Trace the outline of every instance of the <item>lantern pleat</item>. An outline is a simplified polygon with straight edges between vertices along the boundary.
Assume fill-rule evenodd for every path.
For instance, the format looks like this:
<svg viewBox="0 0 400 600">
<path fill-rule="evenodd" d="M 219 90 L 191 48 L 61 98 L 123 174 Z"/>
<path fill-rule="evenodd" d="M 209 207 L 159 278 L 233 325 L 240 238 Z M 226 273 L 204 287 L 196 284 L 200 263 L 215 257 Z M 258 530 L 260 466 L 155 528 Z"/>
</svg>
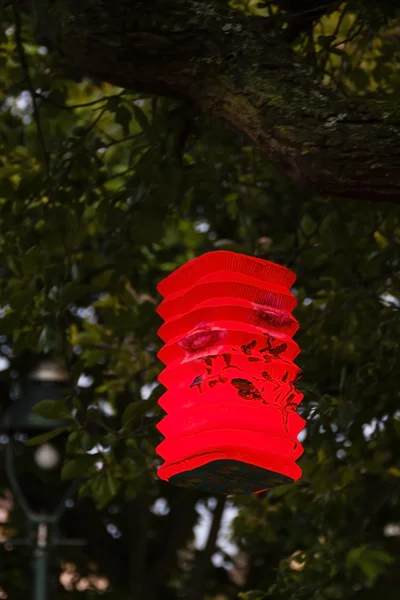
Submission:
<svg viewBox="0 0 400 600">
<path fill-rule="evenodd" d="M 301 471 L 296 462 L 303 450 L 297 438 L 306 421 L 295 411 L 303 396 L 294 386 L 302 371 L 292 362 L 299 353 L 298 345 L 291 339 L 300 325 L 290 312 L 296 307 L 296 299 L 289 289 L 296 277 L 288 269 L 260 259 L 228 252 L 219 251 L 203 255 L 182 266 L 160 283 L 157 288 L 165 298 L 156 311 L 166 320 L 157 333 L 166 344 L 157 355 L 166 366 L 158 379 L 167 389 L 158 402 L 167 414 L 156 427 L 166 437 L 156 450 L 165 462 L 157 471 L 160 478 L 185 487 L 195 487 L 215 493 L 257 493 L 280 483 L 294 481 L 300 477 Z"/>
<path fill-rule="evenodd" d="M 238 322 L 220 321 L 217 325 L 226 332 L 224 342 L 224 346 L 216 345 L 211 345 L 199 350 L 194 354 L 188 354 L 182 347 L 181 340 L 184 336 L 172 338 L 161 348 L 157 355 L 158 359 L 166 365 L 179 360 L 183 364 L 194 357 L 201 358 L 211 353 L 217 353 L 220 348 L 232 346 L 231 348 L 248 344 L 249 340 L 256 341 L 257 348 L 263 348 L 268 344 L 273 347 L 284 346 L 283 350 L 280 356 L 287 360 L 295 360 L 300 351 L 299 347 L 296 342 L 286 335 L 278 332 L 274 332 L 270 334 L 264 329 L 251 325 Z"/>
<path fill-rule="evenodd" d="M 263 453 L 273 457 L 274 464 L 268 465 L 273 468 L 277 467 L 281 461 L 294 460 L 295 453 L 297 458 L 296 450 L 299 445 L 288 438 L 280 437 L 272 437 L 264 432 L 250 431 L 243 429 L 209 429 L 178 438 L 166 439 L 158 445 L 157 450 L 158 454 L 168 462 L 175 462 L 179 460 L 182 455 L 182 440 L 185 439 L 185 450 L 184 454 L 189 457 L 197 454 L 200 444 L 204 453 L 211 452 L 215 449 L 220 451 L 228 446 L 241 448 L 244 442 L 245 448 L 257 448 L 262 449 Z"/>
<path fill-rule="evenodd" d="M 257 357 L 253 351 L 251 358 L 254 359 L 249 362 L 248 356 L 240 351 L 240 347 L 234 349 L 230 346 L 220 346 L 217 352 L 209 352 L 200 357 L 195 354 L 186 361 L 177 360 L 167 366 L 160 374 L 158 378 L 161 384 L 168 388 L 172 386 L 188 386 L 193 387 L 212 380 L 213 374 L 217 367 L 217 373 L 221 373 L 221 368 L 229 371 L 228 364 L 234 366 L 229 368 L 233 376 L 232 368 L 242 372 L 246 376 L 251 375 L 260 378 L 280 379 L 284 377 L 287 382 L 293 382 L 300 377 L 301 371 L 292 361 L 283 359 L 279 356 L 272 358 L 268 357 L 268 363 L 260 352 Z"/>
<path fill-rule="evenodd" d="M 201 302 L 220 297 L 221 293 L 221 285 L 224 293 L 224 297 L 229 303 L 229 299 L 233 298 L 245 300 L 256 304 L 290 312 L 295 308 L 297 302 L 295 297 L 287 291 L 277 286 L 257 286 L 232 280 L 220 282 L 216 281 L 206 282 L 200 282 L 194 286 L 180 293 L 169 296 L 158 306 L 157 311 L 160 316 L 165 320 L 175 317 L 180 314 L 188 312 Z"/>
<path fill-rule="evenodd" d="M 225 282 L 223 283 L 237 282 L 278 292 L 292 296 L 288 288 L 285 286 L 267 279 L 260 279 L 256 277 L 253 277 L 246 273 L 240 272 L 234 272 L 230 270 L 218 270 L 216 271 L 209 272 L 200 278 L 193 284 L 185 288 L 181 288 L 174 292 L 167 295 L 168 298 L 172 298 L 183 294 L 185 290 L 195 287 L 201 284 L 216 282 L 220 283 Z"/>
<path fill-rule="evenodd" d="M 293 272 L 284 267 L 265 260 L 228 251 L 214 251 L 202 255 L 181 266 L 159 283 L 157 289 L 162 296 L 165 297 L 181 289 L 190 287 L 198 281 L 202 277 L 212 272 L 224 270 L 227 271 L 242 273 L 260 280 L 278 284 L 288 289 L 292 286 L 296 278 Z"/>
<path fill-rule="evenodd" d="M 166 416 L 157 426 L 160 432 L 167 438 L 171 439 L 211 429 L 216 430 L 227 428 L 233 430 L 242 430 L 259 432 L 274 438 L 290 438 L 293 442 L 304 426 L 305 421 L 297 412 L 284 410 L 278 407 L 252 406 L 244 407 L 242 402 L 237 404 L 197 406 L 187 409 L 180 409 L 178 418 L 175 410 Z"/>
<path fill-rule="evenodd" d="M 198 394 L 184 395 L 173 387 L 163 394 L 158 401 L 159 405 L 168 413 L 179 412 L 179 406 L 183 409 L 195 407 L 200 403 L 206 405 L 221 404 L 225 404 L 229 405 L 233 402 L 237 402 L 237 397 L 232 394 L 210 393 L 205 394 L 200 401 Z M 291 410 L 296 408 L 303 398 L 303 394 L 294 388 L 293 384 L 287 383 L 280 392 L 275 405 Z M 264 386 L 263 395 L 276 393 L 276 384 L 269 383 Z M 261 398 L 254 399 L 251 403 L 266 405 L 266 403 L 261 395 Z M 244 399 L 242 404 L 244 411 L 249 405 L 249 401 Z"/>
<path fill-rule="evenodd" d="M 189 311 L 171 318 L 160 327 L 158 335 L 166 343 L 174 337 L 183 336 L 186 332 L 187 336 L 194 330 L 205 330 L 211 333 L 211 327 L 215 328 L 213 333 L 214 337 L 218 335 L 216 327 L 218 322 L 222 320 L 237 321 L 262 328 L 268 333 L 276 332 L 285 334 L 291 337 L 299 328 L 298 322 L 289 312 L 256 304 L 247 300 L 237 299 L 216 298 L 203 302 Z M 222 344 L 226 330 L 221 329 L 219 335 Z"/>
</svg>

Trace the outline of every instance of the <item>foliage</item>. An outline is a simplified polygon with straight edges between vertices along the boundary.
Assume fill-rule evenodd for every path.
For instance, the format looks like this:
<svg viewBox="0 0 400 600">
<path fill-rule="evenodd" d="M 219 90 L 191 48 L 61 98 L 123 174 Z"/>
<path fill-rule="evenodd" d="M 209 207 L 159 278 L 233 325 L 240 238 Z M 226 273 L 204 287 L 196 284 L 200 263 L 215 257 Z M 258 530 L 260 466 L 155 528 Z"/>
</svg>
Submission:
<svg viewBox="0 0 400 600">
<path fill-rule="evenodd" d="M 13 379 L 26 375 L 39 357 L 50 356 L 67 367 L 72 385 L 65 403 L 48 400 L 37 409 L 46 417 L 71 417 L 71 425 L 53 434 L 67 435 L 67 458 L 62 470 L 63 479 L 83 479 L 79 500 L 62 523 L 67 535 L 88 537 L 87 550 L 61 550 L 61 558 L 78 570 L 74 586 L 93 571 L 109 578 L 109 599 L 175 600 L 184 596 L 200 560 L 192 542 L 198 502 L 209 502 L 206 496 L 165 486 L 155 478 L 159 459 L 153 449 L 161 439 L 154 426 L 161 415 L 156 402 L 163 390 L 155 383 L 160 370 L 156 283 L 188 259 L 212 249 L 233 249 L 286 264 L 296 272 L 297 317 L 302 325 L 297 339 L 303 350 L 298 362 L 305 372 L 300 384 L 306 395 L 300 409 L 307 421 L 302 481 L 254 497 L 233 499 L 240 511 L 232 526 L 240 557 L 219 555 L 223 565 L 207 571 L 208 597 L 240 598 L 302 600 L 397 598 L 399 589 L 400 423 L 398 385 L 400 215 L 396 205 L 345 202 L 310 196 L 306 191 L 294 188 L 245 141 L 222 124 L 192 113 L 178 101 L 141 95 L 71 73 L 58 56 L 36 41 L 30 17 L 17 19 L 10 8 L 1 9 L 0 48 L 0 272 L 0 331 L 2 410 L 8 407 Z M 347 2 L 328 12 L 295 40 L 296 50 L 308 57 L 316 77 L 347 94 L 399 93 L 398 32 L 391 3 Z M 15 551 L 6 553 L 0 584 L 14 600 L 27 596 L 20 577 L 24 564 Z M 250 3 L 245 10 L 287 21 L 291 3 Z M 92 592 L 57 591 L 53 598 L 92 597 Z M 245 556 L 245 574 L 235 580 L 236 561 Z M 12 525 L 21 528 L 21 516 L 14 512 Z M 164 500 L 166 509 L 154 509 L 157 500 Z M 32 488 L 33 500 L 42 491 Z"/>
</svg>

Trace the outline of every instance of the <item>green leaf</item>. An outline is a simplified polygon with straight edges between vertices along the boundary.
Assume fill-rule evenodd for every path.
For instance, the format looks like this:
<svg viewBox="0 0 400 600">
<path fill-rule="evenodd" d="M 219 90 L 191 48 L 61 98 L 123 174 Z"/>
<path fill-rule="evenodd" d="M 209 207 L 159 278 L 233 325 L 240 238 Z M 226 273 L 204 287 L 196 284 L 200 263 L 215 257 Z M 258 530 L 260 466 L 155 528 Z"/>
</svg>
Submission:
<svg viewBox="0 0 400 600">
<path fill-rule="evenodd" d="M 73 454 L 79 450 L 81 446 L 81 441 L 82 435 L 79 431 L 75 430 L 70 433 L 70 434 L 67 441 L 66 448 L 66 453 L 69 454 Z"/>
<path fill-rule="evenodd" d="M 33 446 L 42 444 L 56 437 L 62 433 L 66 432 L 68 429 L 67 425 L 64 427 L 59 427 L 53 430 L 29 439 L 26 443 L 27 446 Z"/>
<path fill-rule="evenodd" d="M 359 90 L 363 90 L 367 88 L 369 85 L 370 81 L 370 77 L 369 75 L 364 69 L 360 68 L 355 68 L 351 70 L 350 78 L 353 83 L 354 81 L 354 83 Z"/>
<path fill-rule="evenodd" d="M 95 501 L 97 509 L 100 510 L 104 509 L 119 491 L 121 487 L 122 482 L 116 478 L 110 471 L 105 472 L 103 471 L 91 479 L 90 485 L 92 494 Z"/>
<path fill-rule="evenodd" d="M 65 306 L 74 302 L 90 294 L 91 290 L 91 286 L 75 282 L 71 282 L 64 287 L 61 292 L 61 303 Z"/>
<path fill-rule="evenodd" d="M 130 479 L 134 479 L 137 477 L 138 473 L 138 466 L 136 461 L 132 458 L 127 456 L 122 459 L 121 464 L 123 477 L 128 480 Z"/>
<path fill-rule="evenodd" d="M 15 334 L 18 330 L 19 325 L 20 327 L 20 317 L 18 312 L 15 310 L 8 309 L 10 310 L 5 311 L 4 315 L 1 319 L 1 330 L 2 334 L 6 335 L 10 335 Z"/>
<path fill-rule="evenodd" d="M 39 340 L 39 344 L 43 351 L 47 353 L 60 347 L 61 343 L 60 332 L 57 331 L 50 326 L 46 325 L 43 329 L 40 335 Z"/>
<path fill-rule="evenodd" d="M 325 217 L 320 226 L 319 231 L 320 236 L 323 244 L 329 252 L 334 252 L 341 241 L 341 235 L 344 236 L 345 232 L 344 228 L 340 223 L 335 213 L 331 212 Z"/>
<path fill-rule="evenodd" d="M 148 400 L 140 400 L 130 403 L 124 411 L 122 418 L 122 424 L 124 428 L 130 428 L 138 420 L 144 415 L 152 409 L 157 403 L 157 398 L 150 399 Z"/>
<path fill-rule="evenodd" d="M 27 252 L 21 259 L 21 263 L 24 274 L 36 274 L 40 268 L 42 263 L 42 252 L 40 247 L 36 246 L 30 248 Z"/>
<path fill-rule="evenodd" d="M 92 449 L 98 442 L 99 444 L 99 439 L 96 437 L 85 432 L 80 438 L 80 446 L 84 451 L 88 451 Z M 80 447 L 78 443 L 75 447 L 76 448 Z"/>
<path fill-rule="evenodd" d="M 366 577 L 368 582 L 372 584 L 376 579 L 386 568 L 386 566 L 391 564 L 394 562 L 394 558 L 388 553 L 382 550 L 365 545 L 361 545 L 361 546 L 354 548 L 348 553 L 346 562 L 348 567 L 359 567 Z"/>
<path fill-rule="evenodd" d="M 244 247 L 236 242 L 228 239 L 221 239 L 214 242 L 214 247 L 218 250 L 225 250 L 235 252 L 243 253 L 244 251 Z"/>
<path fill-rule="evenodd" d="M 43 417 L 49 419 L 68 419 L 73 420 L 73 417 L 68 409 L 65 404 L 65 401 L 61 400 L 43 400 L 37 404 L 33 407 L 33 411 Z"/>
<path fill-rule="evenodd" d="M 9 256 L 8 259 L 8 266 L 13 273 L 18 277 L 22 277 L 23 275 L 22 267 L 21 266 L 21 262 L 17 257 L 13 256 Z"/>
<path fill-rule="evenodd" d="M 319 35 L 317 39 L 317 44 L 319 44 L 322 48 L 326 49 L 330 49 L 330 44 L 336 39 L 336 35 Z"/>
<path fill-rule="evenodd" d="M 111 473 L 109 470 L 107 473 L 107 480 L 109 491 L 111 496 L 115 496 L 119 488 L 118 481 Z"/>
<path fill-rule="evenodd" d="M 258 590 L 253 590 L 255 591 L 246 592 L 242 592 L 238 594 L 238 599 L 243 600 L 263 600 L 267 597 L 266 593 Z"/>
<path fill-rule="evenodd" d="M 13 309 L 20 312 L 24 310 L 27 306 L 31 304 L 33 299 L 33 295 L 31 290 L 27 289 L 28 290 L 21 291 L 14 294 L 10 297 L 10 304 Z"/>
<path fill-rule="evenodd" d="M 112 97 L 107 100 L 107 107 L 110 112 L 114 113 L 117 111 L 119 104 L 118 98 Z"/>
<path fill-rule="evenodd" d="M 138 106 L 135 104 L 133 104 L 133 109 L 136 119 L 140 126 L 143 131 L 147 131 L 150 129 L 150 125 L 147 117 L 143 110 Z"/>
<path fill-rule="evenodd" d="M 61 471 L 61 477 L 65 480 L 78 478 L 87 475 L 89 470 L 93 468 L 95 464 L 99 459 L 98 455 L 83 454 L 85 455 L 80 455 L 66 462 Z"/>
<path fill-rule="evenodd" d="M 302 217 L 300 225 L 303 232 L 304 232 L 305 236 L 309 237 L 313 235 L 316 231 L 317 228 L 315 223 L 311 217 L 307 214 L 306 214 Z"/>
<path fill-rule="evenodd" d="M 289 483 L 290 484 L 285 484 L 278 486 L 275 488 L 273 488 L 272 493 L 274 497 L 280 497 L 284 496 L 288 493 L 292 492 L 294 488 L 293 484 Z"/>
<path fill-rule="evenodd" d="M 115 117 L 117 123 L 121 125 L 123 129 L 124 135 L 129 135 L 130 129 L 130 124 L 132 119 L 132 115 L 130 111 L 126 106 L 122 105 L 117 108 Z"/>
<path fill-rule="evenodd" d="M 88 130 L 84 127 L 77 126 L 72 129 L 72 135 L 76 137 L 81 137 L 86 135 L 87 131 Z"/>
<path fill-rule="evenodd" d="M 111 447 L 114 446 L 119 440 L 119 436 L 114 433 L 107 433 L 104 437 L 104 444 Z"/>
</svg>

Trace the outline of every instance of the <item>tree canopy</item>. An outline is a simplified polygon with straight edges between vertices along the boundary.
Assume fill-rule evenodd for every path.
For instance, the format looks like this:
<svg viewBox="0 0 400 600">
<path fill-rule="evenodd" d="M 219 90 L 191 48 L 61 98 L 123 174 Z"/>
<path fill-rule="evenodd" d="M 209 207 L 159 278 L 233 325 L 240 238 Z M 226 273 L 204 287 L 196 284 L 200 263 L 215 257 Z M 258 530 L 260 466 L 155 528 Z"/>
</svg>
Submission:
<svg viewBox="0 0 400 600">
<path fill-rule="evenodd" d="M 93 598 L 106 580 L 104 595 L 112 600 L 218 600 L 278 598 L 296 600 L 398 599 L 400 584 L 400 422 L 398 386 L 400 216 L 397 204 L 399 188 L 399 29 L 397 3 L 384 0 L 245 2 L 166 1 L 52 0 L 4 2 L 0 11 L 0 404 L 3 414 L 11 403 L 19 380 L 43 357 L 51 357 L 66 367 L 73 383 L 66 401 L 42 403 L 42 415 L 70 417 L 71 424 L 52 440 L 67 437 L 67 457 L 62 470 L 64 480 L 82 479 L 78 500 L 67 509 L 61 525 L 64 536 L 87 538 L 85 548 L 60 548 L 52 564 L 53 599 Z M 301 414 L 307 419 L 301 480 L 254 497 L 219 498 L 165 484 L 156 478 L 159 458 L 153 450 L 161 438 L 154 425 L 163 415 L 156 402 L 163 390 L 156 380 L 160 370 L 156 283 L 188 259 L 214 249 L 230 249 L 275 261 L 295 270 L 300 355 L 296 362 L 303 369 Z M 0 589 L 12 600 L 26 598 L 29 583 L 25 550 L 8 544 L 1 550 Z M 22 515 L 10 500 L 3 463 L 0 472 L 3 503 L 9 502 L 0 533 L 4 541 L 23 527 Z M 30 482 L 30 500 L 40 507 L 44 482 Z M 201 514 L 207 515 L 210 525 L 202 547 L 196 535 Z M 223 541 L 226 516 L 235 515 L 230 530 L 233 546 Z M 56 584 L 62 564 L 63 584 Z"/>
</svg>

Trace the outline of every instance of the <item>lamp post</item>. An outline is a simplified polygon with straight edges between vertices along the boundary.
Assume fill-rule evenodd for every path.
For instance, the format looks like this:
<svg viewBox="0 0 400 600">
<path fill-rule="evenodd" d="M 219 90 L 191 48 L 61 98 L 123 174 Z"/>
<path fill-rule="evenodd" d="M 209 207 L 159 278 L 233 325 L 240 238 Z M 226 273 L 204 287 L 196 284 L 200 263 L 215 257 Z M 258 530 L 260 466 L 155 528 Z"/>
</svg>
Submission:
<svg viewBox="0 0 400 600">
<path fill-rule="evenodd" d="M 48 600 L 48 567 L 49 549 L 62 545 L 83 545 L 86 541 L 73 539 L 60 539 L 58 524 L 65 509 L 67 501 L 74 496 L 79 485 L 77 481 L 67 488 L 54 510 L 35 511 L 30 505 L 19 479 L 15 463 L 17 434 L 38 435 L 70 424 L 70 422 L 44 418 L 33 411 L 34 406 L 43 400 L 55 400 L 63 398 L 68 389 L 69 379 L 68 372 L 56 363 L 49 360 L 40 363 L 22 384 L 19 395 L 4 416 L 2 431 L 8 435 L 8 442 L 5 449 L 5 462 L 6 472 L 15 501 L 19 504 L 26 518 L 27 528 L 25 537 L 10 539 L 6 543 L 29 546 L 33 548 L 33 600 Z M 44 443 L 35 450 L 33 458 L 37 468 L 45 471 L 55 469 L 61 462 L 61 454 L 52 443 Z"/>
</svg>

